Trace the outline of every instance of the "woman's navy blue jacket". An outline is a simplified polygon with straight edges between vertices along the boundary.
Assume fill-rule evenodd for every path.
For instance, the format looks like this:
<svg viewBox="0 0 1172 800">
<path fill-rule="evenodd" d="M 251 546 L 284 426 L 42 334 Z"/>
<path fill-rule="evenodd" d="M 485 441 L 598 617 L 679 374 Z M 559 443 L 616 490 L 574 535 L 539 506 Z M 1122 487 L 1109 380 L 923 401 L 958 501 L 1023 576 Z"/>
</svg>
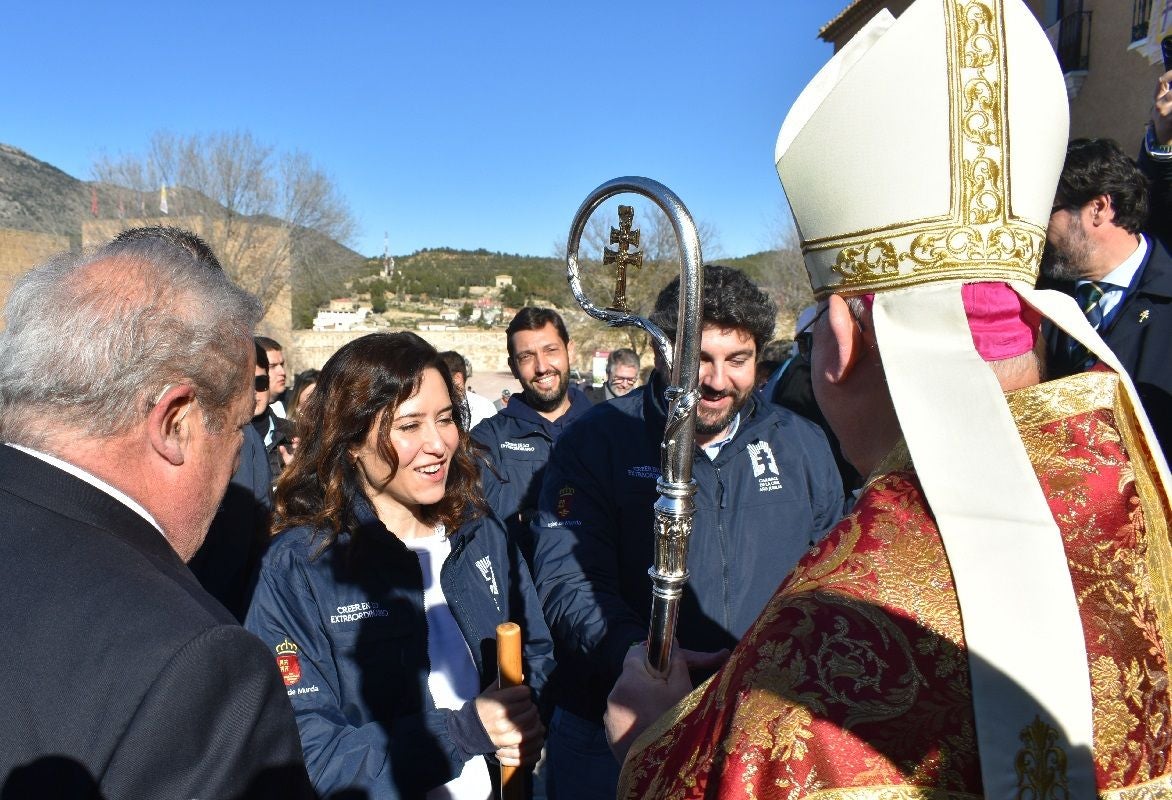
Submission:
<svg viewBox="0 0 1172 800">
<path fill-rule="evenodd" d="M 350 787 L 366 790 L 370 800 L 417 796 L 456 777 L 466 761 L 495 751 L 470 701 L 460 710 L 437 709 L 428 690 L 427 624 L 424 610 L 420 559 L 378 521 L 365 497 L 356 499 L 352 509 L 359 524 L 340 533 L 333 545 L 319 554 L 322 538 L 307 527 L 292 528 L 276 537 L 263 560 L 259 580 L 244 626 L 267 643 L 280 666 L 294 710 L 309 772 L 318 792 L 327 793 Z M 507 539 L 502 523 L 492 514 L 462 525 L 451 537 L 452 551 L 441 569 L 441 584 L 454 617 L 471 650 L 484 688 L 496 680 L 495 627 L 510 620 L 522 625 L 525 680 L 538 693 L 552 668 L 552 644 L 528 570 Z"/>
</svg>

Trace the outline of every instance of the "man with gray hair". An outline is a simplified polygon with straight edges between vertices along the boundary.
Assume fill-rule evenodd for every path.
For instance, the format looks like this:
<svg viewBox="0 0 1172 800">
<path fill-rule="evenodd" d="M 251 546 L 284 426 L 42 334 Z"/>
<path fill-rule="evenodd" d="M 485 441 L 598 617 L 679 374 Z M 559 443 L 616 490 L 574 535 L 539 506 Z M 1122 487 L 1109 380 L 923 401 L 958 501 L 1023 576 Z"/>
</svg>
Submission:
<svg viewBox="0 0 1172 800">
<path fill-rule="evenodd" d="M 625 395 L 637 386 L 638 382 L 640 366 L 639 358 L 635 351 L 629 348 L 619 348 L 610 352 L 607 359 L 606 370 L 606 381 L 600 386 L 586 391 L 587 397 L 595 404 Z"/>
<path fill-rule="evenodd" d="M 290 707 L 273 656 L 202 589 L 185 564 L 201 545 L 234 468 L 254 401 L 252 328 L 261 316 L 260 304 L 180 238 L 150 233 L 125 236 L 89 253 L 60 255 L 19 279 L 6 306 L 6 328 L 0 336 L 0 570 L 0 603 L 11 610 L 6 627 L 0 674 L 14 690 L 0 706 L 0 793 L 6 796 L 218 798 L 312 796 Z"/>
</svg>

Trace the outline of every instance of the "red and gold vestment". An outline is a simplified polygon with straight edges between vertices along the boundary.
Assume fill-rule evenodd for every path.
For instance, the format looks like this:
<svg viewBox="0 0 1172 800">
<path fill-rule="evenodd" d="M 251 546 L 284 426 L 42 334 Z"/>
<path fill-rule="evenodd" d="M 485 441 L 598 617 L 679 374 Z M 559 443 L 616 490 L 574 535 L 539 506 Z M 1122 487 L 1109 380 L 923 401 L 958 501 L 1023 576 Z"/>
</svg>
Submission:
<svg viewBox="0 0 1172 800">
<path fill-rule="evenodd" d="M 964 636 L 952 578 L 939 533 L 903 447 L 870 478 L 853 511 L 801 563 L 774 596 L 721 671 L 662 718 L 636 742 L 624 767 L 619 798 L 884 798 L 976 798 L 982 791 Z M 1095 371 L 1010 393 L 1009 405 L 1062 535 L 1085 636 L 1093 698 L 1094 759 L 1101 798 L 1172 797 L 1172 736 L 1167 649 L 1172 635 L 1172 552 L 1168 538 L 1169 508 L 1140 435 L 1126 412 L 1116 376 Z M 1018 763 L 1022 798 L 1061 797 L 1063 755 L 1043 727 L 1023 733 Z"/>
</svg>

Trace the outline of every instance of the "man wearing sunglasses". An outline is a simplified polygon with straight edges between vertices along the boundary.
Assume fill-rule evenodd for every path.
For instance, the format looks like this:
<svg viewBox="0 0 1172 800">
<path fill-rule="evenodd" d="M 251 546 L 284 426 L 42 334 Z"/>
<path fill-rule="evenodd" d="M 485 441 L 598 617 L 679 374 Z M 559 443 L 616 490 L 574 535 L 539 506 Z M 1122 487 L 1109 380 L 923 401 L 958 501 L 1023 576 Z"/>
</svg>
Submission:
<svg viewBox="0 0 1172 800">
<path fill-rule="evenodd" d="M 265 344 L 273 341 L 265 337 L 256 337 L 257 369 L 255 380 L 256 393 L 252 426 L 261 438 L 271 474 L 271 481 L 275 481 L 291 458 L 295 447 L 293 423 L 277 412 L 273 404 L 274 371 L 268 357 L 272 353 L 281 351 L 270 351 Z M 282 367 L 279 380 L 282 386 L 284 380 Z"/>
<path fill-rule="evenodd" d="M 265 348 L 254 342 L 256 357 L 253 382 L 253 421 L 242 429 L 244 436 L 238 463 L 204 542 L 188 565 L 204 588 L 242 622 L 251 597 L 251 575 L 268 538 L 272 501 L 273 475 L 263 439 L 254 422 L 269 413 L 268 395 L 270 383 Z"/>
</svg>

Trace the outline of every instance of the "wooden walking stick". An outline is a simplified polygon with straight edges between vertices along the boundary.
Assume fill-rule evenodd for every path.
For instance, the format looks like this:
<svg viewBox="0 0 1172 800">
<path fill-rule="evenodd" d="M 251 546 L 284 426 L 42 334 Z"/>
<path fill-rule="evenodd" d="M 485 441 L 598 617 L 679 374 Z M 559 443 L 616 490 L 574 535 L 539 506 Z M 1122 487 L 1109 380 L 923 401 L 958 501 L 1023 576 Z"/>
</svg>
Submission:
<svg viewBox="0 0 1172 800">
<path fill-rule="evenodd" d="M 513 622 L 506 622 L 498 625 L 496 629 L 497 640 L 498 688 L 504 688 L 523 684 L 521 636 L 521 627 Z M 521 768 L 501 765 L 501 792 L 502 800 L 525 800 L 525 778 Z"/>
</svg>

